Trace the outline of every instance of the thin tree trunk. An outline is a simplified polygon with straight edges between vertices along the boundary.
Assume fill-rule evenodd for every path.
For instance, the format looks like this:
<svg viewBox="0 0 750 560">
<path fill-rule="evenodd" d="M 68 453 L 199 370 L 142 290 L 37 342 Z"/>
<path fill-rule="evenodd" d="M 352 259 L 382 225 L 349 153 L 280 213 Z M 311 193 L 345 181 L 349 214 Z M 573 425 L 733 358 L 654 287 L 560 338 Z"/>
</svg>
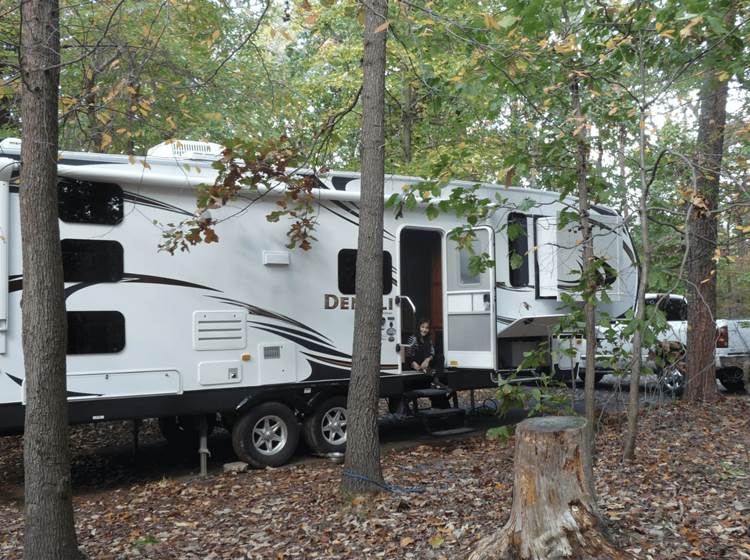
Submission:
<svg viewBox="0 0 750 560">
<path fill-rule="evenodd" d="M 714 357 L 716 340 L 715 328 L 716 292 L 716 263 L 714 259 L 717 246 L 717 213 L 726 111 L 728 80 L 719 80 L 718 70 L 706 70 L 700 93 L 701 105 L 695 163 L 697 179 L 696 188 L 692 203 L 694 207 L 689 217 L 688 236 L 688 293 L 689 307 L 688 314 L 686 399 L 692 402 L 713 401 L 719 397 L 716 386 Z"/>
<path fill-rule="evenodd" d="M 589 213 L 590 208 L 587 177 L 588 169 L 589 148 L 587 142 L 587 130 L 580 95 L 580 84 L 576 76 L 571 85 L 572 98 L 578 131 L 577 136 L 576 171 L 578 186 L 579 217 L 581 228 L 584 269 L 584 306 L 586 349 L 585 400 L 585 414 L 587 421 L 585 432 L 588 453 L 584 460 L 588 480 L 593 480 L 593 458 L 595 423 L 594 395 L 595 391 L 596 333 L 595 305 L 594 298 L 596 294 L 595 272 L 590 269 L 594 265 L 593 242 Z"/>
<path fill-rule="evenodd" d="M 635 319 L 638 325 L 633 335 L 631 364 L 627 430 L 623 455 L 625 460 L 633 460 L 635 456 L 635 451 L 638 428 L 640 374 L 642 363 L 643 332 L 645 315 L 645 294 L 647 289 L 651 252 L 647 204 L 648 198 L 648 189 L 645 163 L 646 142 L 645 129 L 645 107 L 641 106 L 639 117 L 639 175 L 640 185 L 639 208 L 639 217 L 641 229 L 642 256 L 637 293 Z M 641 88 L 645 95 L 646 77 L 645 60 L 640 52 L 640 68 Z"/>
<path fill-rule="evenodd" d="M 402 148 L 405 162 L 411 162 L 412 158 L 412 137 L 413 121 L 414 117 L 413 112 L 413 89 L 409 80 L 404 84 L 403 91 L 404 97 L 403 101 L 402 120 Z"/>
<path fill-rule="evenodd" d="M 620 210 L 624 220 L 627 220 L 629 213 L 629 208 L 627 200 L 626 177 L 626 161 L 625 156 L 627 133 L 625 125 L 621 123 L 619 130 L 618 158 L 619 166 L 619 185 L 622 201 Z"/>
<path fill-rule="evenodd" d="M 23 291 L 22 324 L 26 403 L 24 447 L 25 507 L 24 557 L 28 560 L 72 559 L 81 557 L 78 550 L 74 524 L 71 490 L 66 391 L 66 323 L 61 250 L 58 225 L 56 181 L 57 177 L 58 123 L 57 107 L 59 76 L 59 13 L 57 0 L 26 0 L 22 5 L 22 37 L 21 68 L 23 80 L 21 110 L 23 131 L 20 203 L 23 256 Z"/>
<path fill-rule="evenodd" d="M 377 30 L 387 19 L 387 0 L 371 0 L 364 4 L 365 14 L 363 75 L 362 176 L 359 235 L 356 268 L 356 299 L 351 380 L 347 404 L 348 418 L 347 443 L 345 471 L 341 486 L 342 494 L 346 497 L 358 494 L 377 492 L 382 488 L 383 478 L 381 469 L 377 419 L 380 373 L 380 329 L 382 313 L 382 271 L 384 195 L 384 113 L 386 34 L 385 29 Z"/>
</svg>

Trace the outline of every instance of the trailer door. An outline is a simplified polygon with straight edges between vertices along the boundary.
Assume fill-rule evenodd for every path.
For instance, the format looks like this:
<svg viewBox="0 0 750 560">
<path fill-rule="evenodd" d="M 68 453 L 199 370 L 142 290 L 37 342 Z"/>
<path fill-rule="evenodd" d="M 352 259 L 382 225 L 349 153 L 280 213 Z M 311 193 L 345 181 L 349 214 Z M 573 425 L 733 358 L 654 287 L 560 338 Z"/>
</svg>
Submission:
<svg viewBox="0 0 750 560">
<path fill-rule="evenodd" d="M 446 283 L 445 324 L 446 341 L 445 356 L 446 366 L 450 368 L 475 369 L 496 369 L 496 336 L 495 269 L 492 267 L 479 274 L 472 274 L 469 267 L 471 253 L 465 249 L 459 249 L 457 243 L 445 236 Z M 494 231 L 488 227 L 475 228 L 476 237 L 473 243 L 474 254 L 487 253 L 491 259 L 494 255 Z"/>
</svg>

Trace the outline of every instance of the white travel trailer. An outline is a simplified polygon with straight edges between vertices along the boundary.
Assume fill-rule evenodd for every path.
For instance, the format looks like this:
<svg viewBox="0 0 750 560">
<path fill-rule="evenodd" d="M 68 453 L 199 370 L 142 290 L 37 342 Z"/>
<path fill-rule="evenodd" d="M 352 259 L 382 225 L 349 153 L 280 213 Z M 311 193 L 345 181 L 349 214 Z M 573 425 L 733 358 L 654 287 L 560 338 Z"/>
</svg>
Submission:
<svg viewBox="0 0 750 560">
<path fill-rule="evenodd" d="M 219 415 L 232 430 L 237 455 L 254 465 L 279 465 L 290 458 L 302 431 L 313 448 L 321 452 L 341 450 L 345 442 L 345 400 L 351 363 L 354 297 L 354 269 L 358 229 L 359 173 L 333 172 L 320 176 L 317 240 L 310 251 L 288 250 L 285 226 L 264 219 L 274 204 L 273 191 L 250 206 L 245 198 L 211 213 L 216 219 L 229 218 L 218 226 L 219 244 L 195 246 L 190 253 L 170 254 L 157 251 L 163 232 L 155 223 L 177 222 L 194 214 L 196 185 L 214 181 L 215 145 L 184 142 L 157 146 L 147 158 L 66 152 L 59 159 L 59 208 L 68 319 L 67 383 L 71 423 L 160 417 L 167 436 L 188 428 L 190 418 Z M 494 386 L 499 375 L 516 370 L 526 352 L 549 340 L 551 329 L 565 313 L 559 298 L 581 272 L 580 246 L 574 230 L 556 226 L 565 207 L 552 192 L 484 185 L 477 192 L 493 199 L 497 192 L 514 204 L 533 198 L 537 205 L 524 213 L 501 208 L 476 228 L 477 248 L 494 256 L 495 266 L 478 275 L 468 271 L 469 256 L 446 236 L 461 221 L 447 213 L 429 221 L 422 206 L 399 217 L 387 210 L 384 225 L 384 281 L 380 396 L 394 398 L 429 385 L 425 375 L 408 370 L 403 358 L 404 343 L 414 331 L 416 316 L 431 319 L 438 354 L 444 357 L 444 381 L 456 390 Z M 17 177 L 20 143 L 10 138 L 0 142 L 0 270 L 0 358 L 0 434 L 22 431 L 24 412 L 24 367 L 21 342 L 21 301 L 23 285 Z M 597 206 L 592 209 L 596 255 L 610 266 L 606 281 L 611 302 L 601 308 L 616 318 L 633 305 L 638 269 L 632 243 L 615 211 Z M 386 197 L 419 179 L 387 175 Z M 576 359 L 558 360 L 551 351 L 546 368 L 572 369 Z M 518 224 L 524 233 L 508 243 L 506 222 Z M 509 266 L 510 250 L 524 256 L 519 268 Z M 472 185 L 456 182 L 445 189 Z"/>
</svg>

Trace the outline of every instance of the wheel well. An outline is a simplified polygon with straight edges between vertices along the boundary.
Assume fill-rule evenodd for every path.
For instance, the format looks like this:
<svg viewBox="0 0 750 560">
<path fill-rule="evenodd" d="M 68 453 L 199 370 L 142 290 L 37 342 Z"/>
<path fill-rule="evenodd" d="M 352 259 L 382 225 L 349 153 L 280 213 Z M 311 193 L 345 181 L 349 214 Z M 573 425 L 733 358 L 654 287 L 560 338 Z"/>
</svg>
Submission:
<svg viewBox="0 0 750 560">
<path fill-rule="evenodd" d="M 346 386 L 341 388 L 337 388 L 320 391 L 313 395 L 307 402 L 307 410 L 304 412 L 311 412 L 321 403 L 334 396 L 347 396 L 347 390 Z"/>
</svg>

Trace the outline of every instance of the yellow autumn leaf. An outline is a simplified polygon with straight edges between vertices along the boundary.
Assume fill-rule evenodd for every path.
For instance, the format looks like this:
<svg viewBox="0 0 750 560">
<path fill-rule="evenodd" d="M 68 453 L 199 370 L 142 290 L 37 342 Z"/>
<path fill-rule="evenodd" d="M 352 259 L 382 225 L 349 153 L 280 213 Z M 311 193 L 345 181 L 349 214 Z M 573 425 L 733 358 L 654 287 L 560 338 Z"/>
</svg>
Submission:
<svg viewBox="0 0 750 560">
<path fill-rule="evenodd" d="M 356 507 L 361 505 L 365 503 L 366 502 L 366 498 L 362 495 L 358 495 L 358 496 L 353 497 L 351 501 L 352 506 Z"/>
<path fill-rule="evenodd" d="M 437 533 L 431 537 L 428 541 L 432 548 L 436 549 L 442 546 L 444 542 L 444 540 L 443 536 L 438 533 Z"/>
<path fill-rule="evenodd" d="M 723 71 L 719 73 L 718 77 L 719 81 L 726 81 L 730 78 L 730 74 L 726 71 Z"/>
<path fill-rule="evenodd" d="M 151 169 L 151 167 L 149 163 L 144 159 L 145 160 L 140 160 L 140 162 L 145 169 Z"/>
<path fill-rule="evenodd" d="M 374 33 L 376 34 L 384 31 L 389 28 L 390 23 L 387 19 L 386 21 L 375 29 Z"/>
<path fill-rule="evenodd" d="M 673 39 L 674 37 L 674 30 L 669 29 L 659 33 L 659 36 L 664 38 Z"/>
<path fill-rule="evenodd" d="M 177 125 L 173 118 L 171 116 L 167 116 L 166 119 L 165 119 L 169 126 L 173 129 L 177 128 Z"/>
<path fill-rule="evenodd" d="M 496 20 L 490 14 L 486 13 L 483 14 L 485 26 L 490 29 L 500 29 L 500 27 Z"/>
<path fill-rule="evenodd" d="M 133 165 L 137 162 L 136 161 L 135 157 L 131 154 L 128 155 L 128 160 L 131 165 Z"/>
<path fill-rule="evenodd" d="M 404 537 L 400 540 L 400 544 L 401 548 L 406 547 L 414 542 L 414 539 L 413 539 L 409 537 Z"/>
<path fill-rule="evenodd" d="M 304 23 L 308 25 L 313 25 L 316 21 L 318 16 L 315 14 L 311 14 L 304 18 Z"/>
<path fill-rule="evenodd" d="M 105 150 L 108 146 L 112 144 L 112 137 L 108 134 L 103 132 L 100 147 L 101 150 Z"/>
<path fill-rule="evenodd" d="M 663 27 L 663 25 L 661 22 L 657 22 L 655 25 L 655 28 L 657 32 L 660 32 Z"/>
</svg>

